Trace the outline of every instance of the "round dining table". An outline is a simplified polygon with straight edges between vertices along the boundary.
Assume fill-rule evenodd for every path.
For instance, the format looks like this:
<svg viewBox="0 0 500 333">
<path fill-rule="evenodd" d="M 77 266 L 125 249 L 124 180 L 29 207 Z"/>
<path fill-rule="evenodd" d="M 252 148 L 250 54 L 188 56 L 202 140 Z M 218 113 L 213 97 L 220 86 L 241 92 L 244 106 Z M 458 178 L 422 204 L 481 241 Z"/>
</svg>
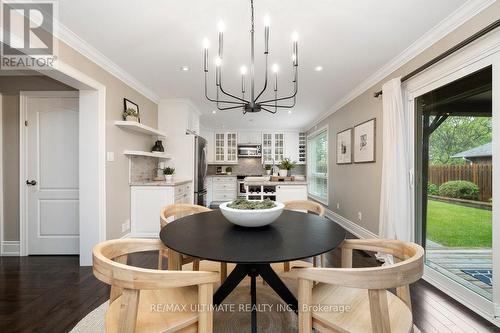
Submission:
<svg viewBox="0 0 500 333">
<path fill-rule="evenodd" d="M 294 312 L 298 312 L 298 301 L 271 267 L 271 263 L 285 262 L 309 258 L 328 252 L 338 247 L 345 240 L 346 233 L 344 229 L 336 223 L 323 217 L 307 213 L 285 210 L 276 221 L 264 227 L 252 228 L 237 226 L 228 221 L 219 210 L 215 210 L 183 217 L 167 224 L 160 232 L 160 239 L 169 250 L 192 257 L 218 262 L 235 263 L 235 267 L 214 294 L 213 299 L 214 305 L 219 305 L 239 284 L 245 277 L 249 276 L 251 280 L 251 301 L 252 309 L 251 316 L 252 332 L 256 332 L 257 325 L 256 310 L 256 277 L 260 276 L 280 297 Z"/>
</svg>

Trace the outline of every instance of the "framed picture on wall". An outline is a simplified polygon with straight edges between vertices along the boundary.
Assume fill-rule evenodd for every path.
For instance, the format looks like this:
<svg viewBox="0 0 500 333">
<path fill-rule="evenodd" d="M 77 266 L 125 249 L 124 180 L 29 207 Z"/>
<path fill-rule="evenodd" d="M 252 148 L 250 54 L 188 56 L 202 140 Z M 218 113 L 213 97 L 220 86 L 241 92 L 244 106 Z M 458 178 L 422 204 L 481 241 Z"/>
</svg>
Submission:
<svg viewBox="0 0 500 333">
<path fill-rule="evenodd" d="M 371 119 L 367 121 L 357 125 L 354 128 L 354 143 L 353 147 L 354 155 L 354 163 L 366 163 L 375 162 L 375 146 L 376 144 L 375 139 L 376 119 Z"/>
<path fill-rule="evenodd" d="M 337 164 L 352 164 L 352 129 L 350 128 L 338 133 L 337 134 Z"/>
<path fill-rule="evenodd" d="M 126 98 L 124 98 L 124 104 L 123 119 L 127 121 L 131 121 L 140 122 L 139 105 L 131 101 Z"/>
</svg>

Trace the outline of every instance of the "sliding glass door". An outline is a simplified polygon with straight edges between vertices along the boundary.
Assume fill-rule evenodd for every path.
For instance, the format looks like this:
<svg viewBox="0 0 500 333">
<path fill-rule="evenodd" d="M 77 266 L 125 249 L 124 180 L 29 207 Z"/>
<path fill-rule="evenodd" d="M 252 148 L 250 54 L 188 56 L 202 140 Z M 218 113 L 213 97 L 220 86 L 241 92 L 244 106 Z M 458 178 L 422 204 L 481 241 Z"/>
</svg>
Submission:
<svg viewBox="0 0 500 333">
<path fill-rule="evenodd" d="M 500 306 L 500 258 L 499 185 L 498 168 L 500 156 L 500 32 L 495 37 L 498 43 L 498 52 L 481 54 L 480 43 L 448 59 L 405 85 L 405 90 L 408 96 L 409 125 L 413 136 L 412 144 L 413 152 L 415 238 L 426 250 L 424 279 L 499 326 Z M 476 61 L 470 61 L 475 51 L 477 56 Z"/>
</svg>

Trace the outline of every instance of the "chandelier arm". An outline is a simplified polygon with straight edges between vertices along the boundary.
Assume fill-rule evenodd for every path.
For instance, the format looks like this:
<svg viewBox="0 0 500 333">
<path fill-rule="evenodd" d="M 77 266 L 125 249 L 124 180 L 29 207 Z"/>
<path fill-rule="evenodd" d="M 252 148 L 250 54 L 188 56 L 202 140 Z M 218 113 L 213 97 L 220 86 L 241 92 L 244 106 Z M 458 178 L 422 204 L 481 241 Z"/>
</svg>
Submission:
<svg viewBox="0 0 500 333">
<path fill-rule="evenodd" d="M 259 104 L 263 104 L 271 102 L 275 102 L 289 99 L 293 98 L 297 95 L 298 89 L 298 79 L 296 79 L 295 82 L 294 86 L 295 86 L 294 92 L 292 95 L 285 97 L 268 100 L 263 101 Z"/>
<path fill-rule="evenodd" d="M 262 90 L 257 96 L 254 101 L 254 103 L 256 103 L 260 97 L 265 91 L 267 89 L 268 81 L 268 56 L 266 53 L 265 60 L 265 79 L 264 86 Z"/>
<path fill-rule="evenodd" d="M 241 104 L 241 105 L 229 107 L 222 107 L 222 108 L 218 106 L 217 105 L 218 110 L 224 111 L 227 110 L 240 108 L 244 107 L 245 104 Z"/>
<path fill-rule="evenodd" d="M 240 101 L 245 104 L 250 103 L 250 102 L 244 99 L 238 97 L 226 92 L 223 88 L 222 85 L 222 79 L 219 86 L 221 92 L 227 96 L 228 96 Z"/>
<path fill-rule="evenodd" d="M 286 105 L 270 104 L 262 104 L 260 103 L 259 105 L 266 107 L 284 108 L 293 108 L 295 106 L 295 102 L 291 105 Z"/>
<path fill-rule="evenodd" d="M 229 101 L 220 100 L 211 98 L 208 96 L 208 91 L 206 81 L 207 73 L 205 73 L 205 96 L 207 99 L 208 100 L 212 102 L 234 104 L 240 104 L 245 105 L 241 102 Z"/>
<path fill-rule="evenodd" d="M 272 114 L 274 114 L 278 111 L 274 110 L 276 111 L 272 111 L 264 107 L 261 107 L 261 109 L 266 111 Z"/>
</svg>

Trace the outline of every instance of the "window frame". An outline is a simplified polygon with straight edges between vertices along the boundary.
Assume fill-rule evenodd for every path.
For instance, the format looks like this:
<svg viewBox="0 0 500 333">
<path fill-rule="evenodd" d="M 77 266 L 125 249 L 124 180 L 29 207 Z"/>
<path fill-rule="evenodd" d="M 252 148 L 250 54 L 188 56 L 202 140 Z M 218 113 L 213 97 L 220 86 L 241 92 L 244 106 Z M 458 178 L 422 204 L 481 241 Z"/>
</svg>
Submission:
<svg viewBox="0 0 500 333">
<path fill-rule="evenodd" d="M 308 183 L 307 188 L 308 197 L 325 205 L 329 207 L 329 199 L 330 179 L 329 175 L 330 169 L 329 148 L 330 144 L 329 137 L 329 125 L 327 124 L 317 129 L 312 132 L 307 134 L 307 152 L 306 156 L 307 176 Z M 323 133 L 326 132 L 326 162 L 327 172 L 325 173 L 326 183 L 326 197 L 321 197 L 311 193 L 310 190 L 310 175 L 309 166 L 313 166 L 310 162 L 310 153 L 312 152 L 310 148 L 310 143 L 314 138 Z"/>
</svg>

